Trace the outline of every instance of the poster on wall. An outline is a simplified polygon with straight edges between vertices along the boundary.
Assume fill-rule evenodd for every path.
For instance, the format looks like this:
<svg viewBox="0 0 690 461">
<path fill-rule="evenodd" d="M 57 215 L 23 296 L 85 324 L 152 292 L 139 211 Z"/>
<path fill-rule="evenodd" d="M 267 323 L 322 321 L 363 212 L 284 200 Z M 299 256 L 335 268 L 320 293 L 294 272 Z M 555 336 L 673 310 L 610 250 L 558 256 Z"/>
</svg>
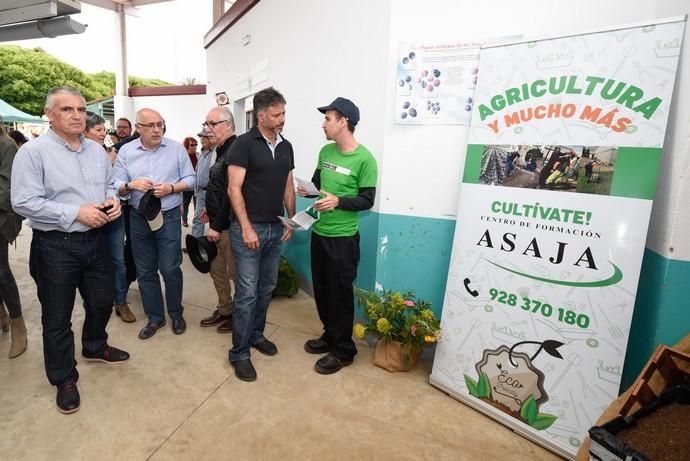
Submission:
<svg viewBox="0 0 690 461">
<path fill-rule="evenodd" d="M 486 47 L 482 48 L 464 173 L 441 324 L 443 333 L 434 361 L 430 383 L 565 457 L 573 458 L 592 424 L 618 393 L 661 156 L 685 22 L 683 17 L 598 32 Z"/>
<path fill-rule="evenodd" d="M 401 43 L 398 51 L 395 108 L 395 124 L 456 124 L 469 125 L 473 108 L 474 91 L 477 81 L 479 54 L 479 47 L 484 43 L 471 41 L 452 44 L 417 44 Z"/>
</svg>

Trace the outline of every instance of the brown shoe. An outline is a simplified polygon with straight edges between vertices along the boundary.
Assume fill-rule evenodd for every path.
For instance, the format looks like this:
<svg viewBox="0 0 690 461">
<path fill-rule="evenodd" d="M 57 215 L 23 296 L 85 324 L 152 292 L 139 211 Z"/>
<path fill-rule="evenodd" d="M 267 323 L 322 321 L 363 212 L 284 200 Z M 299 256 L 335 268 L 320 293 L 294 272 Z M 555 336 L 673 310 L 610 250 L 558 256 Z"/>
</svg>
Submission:
<svg viewBox="0 0 690 461">
<path fill-rule="evenodd" d="M 230 318 L 222 323 L 217 327 L 217 332 L 223 334 L 231 333 L 233 324 L 232 318 L 230 315 Z"/>
<path fill-rule="evenodd" d="M 231 315 L 225 315 L 221 314 L 217 309 L 211 315 L 201 320 L 200 325 L 202 327 L 210 327 L 224 322 L 231 319 Z"/>
<path fill-rule="evenodd" d="M 11 344 L 9 352 L 9 358 L 15 358 L 22 354 L 27 349 L 27 332 L 24 321 L 22 316 L 18 317 L 19 318 L 9 320 L 11 332 Z"/>
<path fill-rule="evenodd" d="M 114 309 L 117 316 L 121 317 L 122 320 L 127 323 L 132 323 L 136 321 L 136 317 L 130 309 L 127 303 L 122 304 L 115 304 Z"/>
</svg>

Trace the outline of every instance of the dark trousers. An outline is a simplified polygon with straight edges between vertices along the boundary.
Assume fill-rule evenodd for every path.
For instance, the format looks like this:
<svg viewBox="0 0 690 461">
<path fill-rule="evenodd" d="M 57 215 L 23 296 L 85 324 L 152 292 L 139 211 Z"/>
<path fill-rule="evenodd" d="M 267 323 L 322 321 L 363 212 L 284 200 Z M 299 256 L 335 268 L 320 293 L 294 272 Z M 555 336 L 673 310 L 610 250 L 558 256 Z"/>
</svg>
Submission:
<svg viewBox="0 0 690 461">
<path fill-rule="evenodd" d="M 182 208 L 181 212 L 183 221 L 188 222 L 188 217 L 189 207 L 194 197 L 194 191 L 183 191 L 183 201 Z M 194 201 L 195 207 L 196 209 L 196 201 Z"/>
<path fill-rule="evenodd" d="M 0 302 L 4 302 L 7 307 L 9 313 L 9 317 L 13 319 L 22 316 L 21 304 L 17 285 L 9 264 L 8 255 L 8 249 L 9 243 L 2 237 L 0 237 Z"/>
<path fill-rule="evenodd" d="M 312 232 L 311 245 L 311 263 L 313 286 L 318 313 L 324 328 L 322 339 L 328 343 L 331 351 L 336 357 L 348 360 L 353 358 L 357 352 L 356 347 L 352 339 L 352 332 L 354 317 L 354 299 L 353 284 L 356 277 L 360 254 L 359 245 L 359 234 L 347 237 L 324 237 Z"/>
<path fill-rule="evenodd" d="M 94 354 L 101 353 L 106 346 L 107 337 L 106 327 L 111 314 L 114 291 L 111 271 L 112 265 L 106 241 L 99 230 L 68 233 L 53 231 L 46 232 L 34 230 L 30 254 L 30 272 L 37 285 L 38 296 L 42 310 L 43 341 L 45 369 L 49 382 L 54 385 L 77 381 L 79 376 L 76 367 L 74 337 L 71 327 L 71 319 L 77 288 L 84 301 L 85 317 L 82 332 L 82 351 Z"/>
</svg>

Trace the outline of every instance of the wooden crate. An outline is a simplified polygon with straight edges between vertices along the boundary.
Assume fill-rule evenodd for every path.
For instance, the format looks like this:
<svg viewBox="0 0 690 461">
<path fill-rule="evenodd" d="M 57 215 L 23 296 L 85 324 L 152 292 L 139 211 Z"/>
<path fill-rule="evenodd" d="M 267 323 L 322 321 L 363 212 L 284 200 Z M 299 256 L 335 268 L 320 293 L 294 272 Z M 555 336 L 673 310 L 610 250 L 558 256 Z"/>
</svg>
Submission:
<svg viewBox="0 0 690 461">
<path fill-rule="evenodd" d="M 657 400 L 663 391 L 673 385 L 685 382 L 690 382 L 690 355 L 675 349 L 670 348 L 664 345 L 659 345 L 634 385 L 633 390 L 624 401 L 619 411 L 620 415 L 625 416 L 629 415 Z"/>
</svg>

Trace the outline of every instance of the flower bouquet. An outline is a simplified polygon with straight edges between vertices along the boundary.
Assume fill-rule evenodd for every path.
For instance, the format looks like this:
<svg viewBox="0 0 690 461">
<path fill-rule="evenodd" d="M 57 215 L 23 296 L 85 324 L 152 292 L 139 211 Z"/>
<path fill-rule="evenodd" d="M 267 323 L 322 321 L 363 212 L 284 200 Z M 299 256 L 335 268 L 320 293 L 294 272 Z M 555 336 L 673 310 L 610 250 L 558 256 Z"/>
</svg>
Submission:
<svg viewBox="0 0 690 461">
<path fill-rule="evenodd" d="M 376 348 L 373 363 L 389 371 L 406 371 L 414 367 L 421 353 L 423 345 L 436 342 L 440 336 L 440 323 L 431 309 L 431 304 L 427 301 L 419 300 L 410 292 L 402 294 L 398 292 L 388 291 L 379 292 L 356 289 L 357 300 L 363 307 L 366 320 L 364 325 L 358 323 L 354 327 L 354 336 L 361 338 L 368 332 L 380 338 Z"/>
</svg>

